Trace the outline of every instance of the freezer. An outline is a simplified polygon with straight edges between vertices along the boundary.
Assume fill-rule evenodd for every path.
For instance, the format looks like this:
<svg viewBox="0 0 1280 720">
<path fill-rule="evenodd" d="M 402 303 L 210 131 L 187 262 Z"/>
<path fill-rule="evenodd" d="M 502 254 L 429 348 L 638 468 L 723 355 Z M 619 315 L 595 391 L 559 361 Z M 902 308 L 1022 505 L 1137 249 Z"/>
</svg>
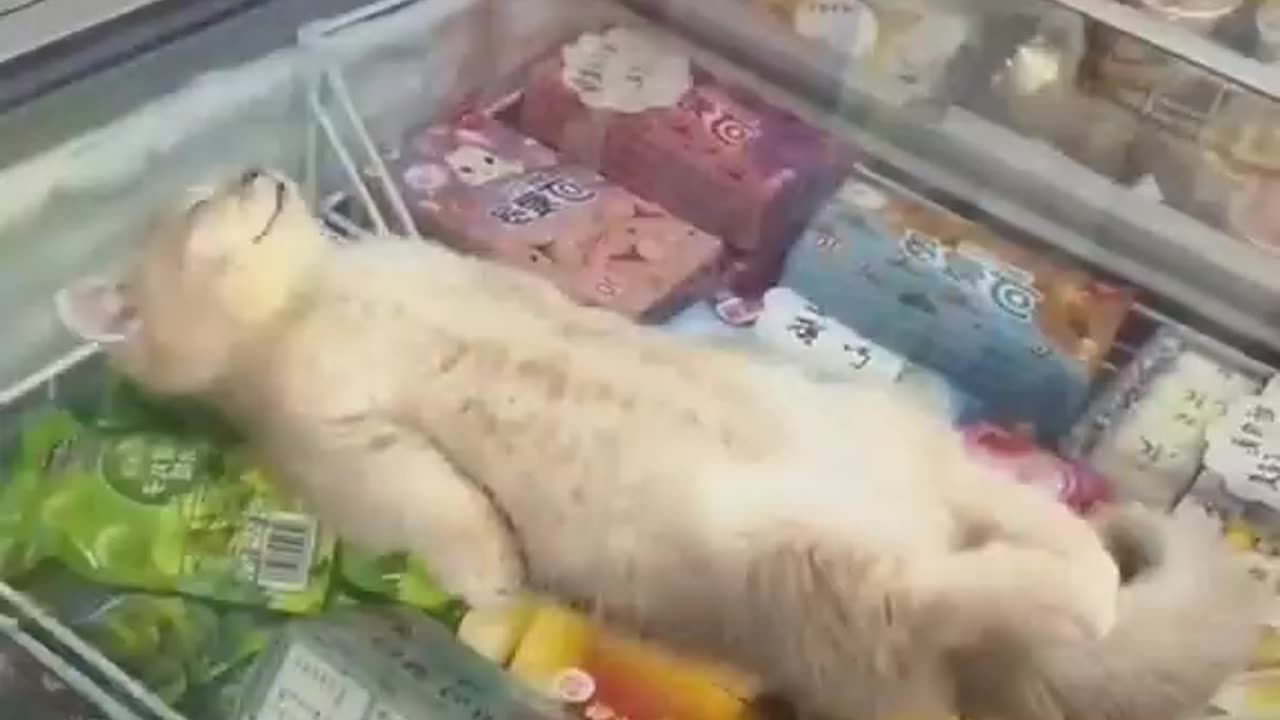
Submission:
<svg viewBox="0 0 1280 720">
<path fill-rule="evenodd" d="M 389 234 L 450 247 L 542 275 L 572 299 L 694 341 L 742 344 L 832 381 L 886 380 L 940 397 L 976 454 L 1022 481 L 1042 485 L 1082 513 L 1115 498 L 1174 512 L 1205 509 L 1270 582 L 1280 536 L 1274 367 L 1280 360 L 1280 3 L 1275 0 L 397 0 L 222 1 L 0 2 L 0 447 L 0 626 L 105 718 L 394 720 L 403 717 L 581 714 L 593 720 L 726 720 L 749 711 L 761 691 L 753 679 L 615 636 L 569 609 L 532 601 L 498 617 L 467 610 L 416 557 L 362 554 L 278 488 L 235 430 L 202 409 L 146 396 L 106 366 L 99 337 L 81 327 L 73 299 L 111 285 L 158 210 L 187 194 L 265 167 L 290 175 L 336 244 Z M 1256 661 L 1214 699 L 1210 715 L 1273 717 L 1276 633 L 1268 626 Z M 76 717 L 54 704 L 35 720 Z"/>
</svg>

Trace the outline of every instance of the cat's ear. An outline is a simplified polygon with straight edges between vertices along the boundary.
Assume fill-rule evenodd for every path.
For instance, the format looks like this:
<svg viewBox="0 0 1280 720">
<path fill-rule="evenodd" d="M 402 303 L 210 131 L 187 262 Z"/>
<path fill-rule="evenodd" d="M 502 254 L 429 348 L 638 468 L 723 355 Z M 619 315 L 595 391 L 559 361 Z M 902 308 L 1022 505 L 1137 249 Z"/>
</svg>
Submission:
<svg viewBox="0 0 1280 720">
<path fill-rule="evenodd" d="M 60 321 L 72 333 L 84 341 L 105 344 L 112 344 L 124 342 L 137 333 L 141 326 L 140 320 L 128 300 L 120 282 L 101 277 L 88 277 L 58 291 L 54 298 L 55 308 Z"/>
</svg>

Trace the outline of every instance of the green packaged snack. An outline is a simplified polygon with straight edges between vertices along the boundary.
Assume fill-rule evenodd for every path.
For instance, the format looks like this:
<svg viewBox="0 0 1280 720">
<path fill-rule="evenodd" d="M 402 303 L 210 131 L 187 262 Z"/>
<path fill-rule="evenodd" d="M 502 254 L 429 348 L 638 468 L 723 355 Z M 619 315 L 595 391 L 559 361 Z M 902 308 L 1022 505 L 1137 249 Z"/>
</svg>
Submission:
<svg viewBox="0 0 1280 720">
<path fill-rule="evenodd" d="M 405 553 L 396 553 L 374 556 L 345 543 L 340 550 L 340 577 L 355 591 L 425 610 L 435 615 L 445 614 L 457 602 L 436 583 L 423 563 Z"/>
<path fill-rule="evenodd" d="M 265 649 L 280 622 L 275 615 L 259 610 L 220 606 L 181 596 L 125 592 L 89 583 L 56 566 L 46 565 L 17 583 L 22 590 L 46 608 L 56 618 L 153 691 L 159 698 L 173 705 L 195 690 L 207 687 L 258 656 Z"/>
<path fill-rule="evenodd" d="M 172 592 L 293 613 L 308 613 L 324 606 L 333 562 L 334 541 L 316 522 L 282 497 L 242 450 L 224 450 L 209 440 L 140 429 L 110 429 L 85 425 L 65 411 L 50 411 L 37 416 L 24 428 L 12 481 L 0 491 L 0 573 L 9 578 L 27 571 L 46 558 L 54 558 L 87 580 L 152 592 Z"/>
</svg>

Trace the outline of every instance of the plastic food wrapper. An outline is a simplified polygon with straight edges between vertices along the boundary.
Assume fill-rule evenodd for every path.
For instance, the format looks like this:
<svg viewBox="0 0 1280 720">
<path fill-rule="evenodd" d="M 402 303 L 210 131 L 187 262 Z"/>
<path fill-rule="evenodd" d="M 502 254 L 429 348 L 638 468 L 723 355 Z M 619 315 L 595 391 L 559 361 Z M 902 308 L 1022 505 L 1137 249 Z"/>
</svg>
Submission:
<svg viewBox="0 0 1280 720">
<path fill-rule="evenodd" d="M 28 571 L 44 559 L 54 559 L 84 578 L 100 583 L 154 592 L 172 592 L 295 613 L 317 611 L 326 600 L 335 542 L 314 520 L 277 494 L 266 476 L 241 450 L 226 450 L 209 441 L 147 429 L 112 430 L 87 426 L 65 411 L 53 410 L 34 416 L 24 428 L 12 479 L 0 492 L 0 572 L 9 577 Z"/>
<path fill-rule="evenodd" d="M 453 121 L 409 132 L 402 146 L 384 154 L 384 162 L 419 229 L 471 253 L 492 258 L 552 279 L 567 295 L 584 304 L 602 306 L 641 320 L 663 320 L 695 299 L 710 295 L 718 278 L 722 249 L 720 241 L 579 165 L 562 162 L 554 152 L 486 115 L 470 112 Z"/>
<path fill-rule="evenodd" d="M 904 106 L 941 99 L 948 91 L 949 71 L 975 33 L 978 23 L 958 7 L 950 8 L 922 0 L 862 1 L 858 0 L 748 0 L 803 37 L 819 42 L 838 53 L 849 70 L 857 74 L 858 81 L 881 100 Z"/>
<path fill-rule="evenodd" d="M 499 667 L 459 643 L 443 625 L 413 612 L 344 612 L 325 619 L 291 622 L 264 656 L 248 682 L 239 716 L 259 720 L 282 720 L 305 717 L 363 720 L 542 720 L 564 717 L 559 706 L 506 675 Z"/>
<path fill-rule="evenodd" d="M 1054 438 L 1067 430 L 1084 407 L 1091 384 L 1132 305 L 1133 293 L 1097 281 L 1087 274 L 997 237 L 994 233 L 864 168 L 822 209 L 790 256 L 783 282 L 868 339 L 945 376 L 979 399 L 992 420 L 1005 426 L 1032 425 L 1041 437 Z"/>
<path fill-rule="evenodd" d="M 90 584 L 59 568 L 45 567 L 18 583 L 22 591 L 45 607 L 57 619 L 151 689 L 157 696 L 169 703 L 179 702 L 193 689 L 211 684 L 227 673 L 253 659 L 264 650 L 278 621 L 269 613 L 238 608 L 222 608 L 185 597 L 124 592 Z"/>
<path fill-rule="evenodd" d="M 716 666 L 704 665 L 676 657 L 654 647 L 602 630 L 583 615 L 557 605 L 539 605 L 510 665 L 510 672 L 537 690 L 569 706 L 577 716 L 591 720 L 738 720 L 758 690 L 754 680 L 736 671 Z"/>
<path fill-rule="evenodd" d="M 1086 458 L 1091 467 L 1113 480 L 1117 498 L 1140 501 L 1156 507 L 1170 508 L 1193 482 L 1208 448 L 1208 427 L 1226 414 L 1232 403 L 1257 392 L 1259 382 L 1192 347 L 1174 333 L 1157 333 L 1100 397 L 1072 433 L 1070 456 Z"/>
<path fill-rule="evenodd" d="M 343 581 L 360 592 L 380 597 L 437 614 L 446 614 L 457 601 L 438 585 L 423 562 L 405 553 L 394 553 L 375 555 L 363 552 L 348 544 L 344 544 L 339 551 L 339 575 Z"/>
<path fill-rule="evenodd" d="M 1084 514 L 1110 499 L 1110 488 L 1106 479 L 1082 465 L 1062 458 L 1039 446 L 1031 439 L 1011 431 L 988 424 L 979 424 L 964 429 L 966 445 L 974 456 L 994 469 L 1006 474 L 1013 480 L 1023 484 L 1042 488 L 1079 513 Z"/>
<path fill-rule="evenodd" d="M 466 613 L 459 624 L 457 634 L 458 640 L 485 658 L 504 667 L 511 659 L 519 643 L 528 629 L 538 607 L 537 600 L 527 599 L 499 608 L 474 609 Z"/>
<path fill-rule="evenodd" d="M 723 240 L 731 251 L 730 285 L 740 295 L 756 296 L 775 283 L 785 254 L 814 211 L 847 174 L 853 155 L 832 137 L 744 89 L 721 82 L 668 42 L 641 29 L 617 27 L 586 33 L 534 67 L 517 112 L 520 129 L 583 164 L 599 169 L 606 177 Z"/>
<path fill-rule="evenodd" d="M 34 638 L 13 627 L 11 620 L 0 618 L 0 665 L 0 702 L 4 717 L 25 720 L 141 720 L 102 689 Z"/>
</svg>

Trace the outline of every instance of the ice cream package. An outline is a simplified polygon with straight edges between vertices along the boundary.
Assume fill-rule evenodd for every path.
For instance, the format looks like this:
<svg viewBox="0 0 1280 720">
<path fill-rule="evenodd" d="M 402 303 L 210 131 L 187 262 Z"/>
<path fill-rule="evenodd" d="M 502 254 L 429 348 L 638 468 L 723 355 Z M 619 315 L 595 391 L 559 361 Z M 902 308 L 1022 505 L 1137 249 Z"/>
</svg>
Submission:
<svg viewBox="0 0 1280 720">
<path fill-rule="evenodd" d="M 835 138 L 746 89 L 721 81 L 663 38 L 644 30 L 621 26 L 585 33 L 533 67 L 516 112 L 520 129 L 577 161 L 597 169 L 610 179 L 726 242 L 731 258 L 729 282 L 738 294 L 757 295 L 775 283 L 785 254 L 811 215 L 847 173 L 853 154 Z"/>
<path fill-rule="evenodd" d="M 1114 480 L 1117 497 L 1164 508 L 1171 507 L 1192 483 L 1203 466 L 1210 443 L 1209 428 L 1223 418 L 1235 402 L 1256 394 L 1260 386 L 1258 380 L 1194 346 L 1174 331 L 1162 331 L 1150 339 L 1107 388 L 1103 390 L 1068 437 L 1064 449 Z"/>
<path fill-rule="evenodd" d="M 179 703 L 194 690 L 206 688 L 256 658 L 271 639 L 280 616 L 259 609 L 220 605 L 182 596 L 142 593 L 109 588 L 82 580 L 62 568 L 48 564 L 14 583 L 30 598 L 166 702 Z"/>
<path fill-rule="evenodd" d="M 981 24 L 974 13 L 963 8 L 919 0 L 745 0 L 796 33 L 829 48 L 855 78 L 854 82 L 875 95 L 877 99 L 895 105 L 913 107 L 923 103 L 939 103 L 956 85 L 953 73 L 958 69 L 966 47 L 975 43 Z"/>
<path fill-rule="evenodd" d="M 82 577 L 95 582 L 143 591 L 181 593 L 225 602 L 298 613 L 315 611 L 324 605 L 333 564 L 334 540 L 316 521 L 278 493 L 270 479 L 243 448 L 227 448 L 203 437 L 168 433 L 149 427 L 113 429 L 86 424 L 66 411 L 46 410 L 26 419 L 10 481 L 0 491 L 0 571 L 6 578 L 25 573 L 46 560 L 55 560 Z"/>
<path fill-rule="evenodd" d="M 458 642 L 446 627 L 431 619 L 410 611 L 344 611 L 323 618 L 291 622 L 281 633 L 248 679 L 237 718 L 338 718 L 354 720 L 388 720 L 428 718 L 435 720 L 555 720 L 564 716 L 559 705 L 506 675 L 500 668 Z"/>
<path fill-rule="evenodd" d="M 979 423 L 965 428 L 963 433 L 966 446 L 971 456 L 1011 480 L 1028 486 L 1040 488 L 1080 514 L 1086 514 L 1111 498 L 1110 484 L 1105 478 L 1082 464 L 1063 458 L 1040 446 L 1025 435 L 989 424 Z"/>
<path fill-rule="evenodd" d="M 722 253 L 720 240 L 676 218 L 662 208 L 631 193 L 584 166 L 563 161 L 555 152 L 483 113 L 465 113 L 449 121 L 409 131 L 401 146 L 383 152 L 383 161 L 417 228 L 469 253 L 480 255 L 547 277 L 572 298 L 584 304 L 608 308 L 637 319 L 659 321 L 715 289 Z"/>
<path fill-rule="evenodd" d="M 995 233 L 863 167 L 816 216 L 788 260 L 784 282 L 866 338 L 938 372 L 981 400 L 990 420 L 1006 426 L 1031 426 L 1041 438 L 1054 439 L 1068 429 L 1084 407 L 1091 386 L 1133 303 L 1132 292 L 1098 281 L 1087 273 L 999 237 Z"/>
<path fill-rule="evenodd" d="M 602 628 L 584 615 L 557 605 L 543 603 L 537 607 L 508 667 L 511 674 L 535 690 L 562 703 L 577 717 L 592 720 L 737 720 L 745 716 L 750 701 L 759 692 L 754 679 L 733 669 L 708 665 L 672 655 L 667 651 Z"/>
</svg>

